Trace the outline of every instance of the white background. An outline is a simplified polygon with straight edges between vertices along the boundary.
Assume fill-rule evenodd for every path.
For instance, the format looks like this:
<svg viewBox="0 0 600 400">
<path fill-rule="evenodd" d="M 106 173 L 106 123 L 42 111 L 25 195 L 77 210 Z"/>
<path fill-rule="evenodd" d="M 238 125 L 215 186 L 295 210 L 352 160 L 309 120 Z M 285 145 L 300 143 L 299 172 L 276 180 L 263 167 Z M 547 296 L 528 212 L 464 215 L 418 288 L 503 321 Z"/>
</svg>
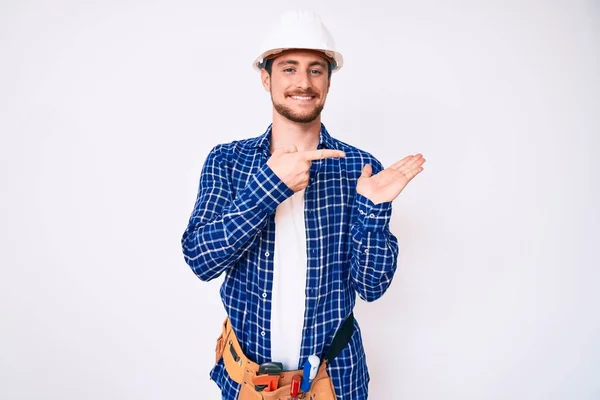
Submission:
<svg viewBox="0 0 600 400">
<path fill-rule="evenodd" d="M 346 66 L 334 77 L 323 120 L 333 136 L 372 152 L 386 165 L 410 153 L 422 152 L 428 160 L 426 168 L 395 201 L 392 228 L 400 241 L 399 269 L 391 288 L 377 303 L 358 303 L 356 313 L 362 328 L 371 375 L 370 398 L 411 400 L 508 399 L 579 400 L 600 398 L 599 160 L 600 108 L 600 3 L 596 1 L 337 1 L 310 4 L 329 26 L 346 58 Z M 201 166 L 214 144 L 260 135 L 271 121 L 271 103 L 251 65 L 266 27 L 282 12 L 299 4 L 289 1 L 140 1 L 1 1 L 0 6 L 0 210 L 0 399 L 218 399 L 220 394 L 207 376 L 214 360 L 214 341 L 225 314 L 218 295 L 219 280 L 203 284 L 183 261 L 179 242 L 194 203 Z"/>
</svg>

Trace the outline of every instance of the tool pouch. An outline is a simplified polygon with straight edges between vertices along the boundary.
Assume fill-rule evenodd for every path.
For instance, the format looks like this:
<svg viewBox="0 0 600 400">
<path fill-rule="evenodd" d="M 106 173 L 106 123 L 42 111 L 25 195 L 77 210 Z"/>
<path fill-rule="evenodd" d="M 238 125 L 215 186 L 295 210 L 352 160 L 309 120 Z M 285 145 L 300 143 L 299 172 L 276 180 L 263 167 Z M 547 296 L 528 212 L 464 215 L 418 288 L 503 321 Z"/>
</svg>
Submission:
<svg viewBox="0 0 600 400">
<path fill-rule="evenodd" d="M 278 389 L 270 392 L 257 392 L 251 382 L 252 381 L 244 378 L 238 399 L 241 400 L 290 400 L 290 388 L 293 375 L 302 375 L 302 370 L 296 371 L 285 371 L 280 379 Z M 298 397 L 307 400 L 337 400 L 334 387 L 331 379 L 326 372 L 326 363 L 323 362 L 312 384 L 310 391 Z"/>
<path fill-rule="evenodd" d="M 216 361 L 217 363 L 222 356 L 223 359 L 223 363 L 228 374 L 235 382 L 240 383 L 243 381 L 244 373 L 247 368 L 248 360 L 241 351 L 241 348 L 227 318 L 223 324 L 221 336 L 217 339 L 216 354 Z"/>
<path fill-rule="evenodd" d="M 279 380 L 279 388 L 273 391 L 257 391 L 251 379 L 256 376 L 259 365 L 249 360 L 243 353 L 231 326 L 227 318 L 223 324 L 222 332 L 217 340 L 216 351 L 216 363 L 222 358 L 226 370 L 231 379 L 240 384 L 241 387 L 238 400 L 289 400 L 291 383 L 294 375 L 303 375 L 303 370 L 289 371 L 284 371 Z M 336 400 L 335 390 L 331 379 L 328 375 L 326 369 L 327 362 L 323 361 L 308 393 L 305 393 L 303 399 L 314 400 Z"/>
</svg>

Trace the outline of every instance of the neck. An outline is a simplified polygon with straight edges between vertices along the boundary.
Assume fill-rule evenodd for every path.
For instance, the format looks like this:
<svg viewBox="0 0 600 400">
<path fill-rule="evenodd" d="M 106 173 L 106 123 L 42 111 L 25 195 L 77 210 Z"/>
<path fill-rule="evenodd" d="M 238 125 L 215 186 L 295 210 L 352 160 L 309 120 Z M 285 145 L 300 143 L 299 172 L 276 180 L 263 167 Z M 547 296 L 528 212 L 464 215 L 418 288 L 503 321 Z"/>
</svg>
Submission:
<svg viewBox="0 0 600 400">
<path fill-rule="evenodd" d="M 295 145 L 299 151 L 303 151 L 316 150 L 318 146 L 320 138 L 321 122 L 321 116 L 317 117 L 314 121 L 307 123 L 299 123 L 291 121 L 277 113 L 277 111 L 273 109 L 273 119 L 270 150 L 272 151 L 278 148 L 286 148 Z"/>
</svg>

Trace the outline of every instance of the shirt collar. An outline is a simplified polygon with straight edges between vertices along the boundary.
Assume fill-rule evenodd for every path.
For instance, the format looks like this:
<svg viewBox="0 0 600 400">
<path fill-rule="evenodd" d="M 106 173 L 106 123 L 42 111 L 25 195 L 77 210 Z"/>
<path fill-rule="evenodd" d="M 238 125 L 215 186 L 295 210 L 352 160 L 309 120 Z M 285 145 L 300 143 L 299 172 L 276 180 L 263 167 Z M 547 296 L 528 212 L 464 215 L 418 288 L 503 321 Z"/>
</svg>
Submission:
<svg viewBox="0 0 600 400">
<path fill-rule="evenodd" d="M 262 135 L 249 140 L 247 143 L 252 148 L 261 148 L 268 152 L 270 148 L 270 144 L 272 129 L 272 123 Z M 332 137 L 328 132 L 324 124 L 321 124 L 320 137 L 318 149 L 326 148 L 324 149 L 338 149 L 336 141 Z"/>
</svg>

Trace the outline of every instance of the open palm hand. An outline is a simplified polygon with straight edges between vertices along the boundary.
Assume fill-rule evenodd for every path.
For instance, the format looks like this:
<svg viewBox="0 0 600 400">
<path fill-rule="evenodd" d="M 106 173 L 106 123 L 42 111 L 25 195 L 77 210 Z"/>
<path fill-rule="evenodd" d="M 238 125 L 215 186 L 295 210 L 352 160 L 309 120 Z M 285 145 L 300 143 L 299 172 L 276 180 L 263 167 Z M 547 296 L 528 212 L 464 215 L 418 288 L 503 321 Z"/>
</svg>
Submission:
<svg viewBox="0 0 600 400">
<path fill-rule="evenodd" d="M 422 164 L 426 161 L 421 154 L 416 154 L 408 156 L 386 168 L 373 176 L 372 173 L 372 167 L 368 164 L 363 167 L 362 173 L 357 183 L 357 192 L 369 199 L 376 204 L 392 201 L 396 198 L 413 178 L 423 170 Z"/>
</svg>

